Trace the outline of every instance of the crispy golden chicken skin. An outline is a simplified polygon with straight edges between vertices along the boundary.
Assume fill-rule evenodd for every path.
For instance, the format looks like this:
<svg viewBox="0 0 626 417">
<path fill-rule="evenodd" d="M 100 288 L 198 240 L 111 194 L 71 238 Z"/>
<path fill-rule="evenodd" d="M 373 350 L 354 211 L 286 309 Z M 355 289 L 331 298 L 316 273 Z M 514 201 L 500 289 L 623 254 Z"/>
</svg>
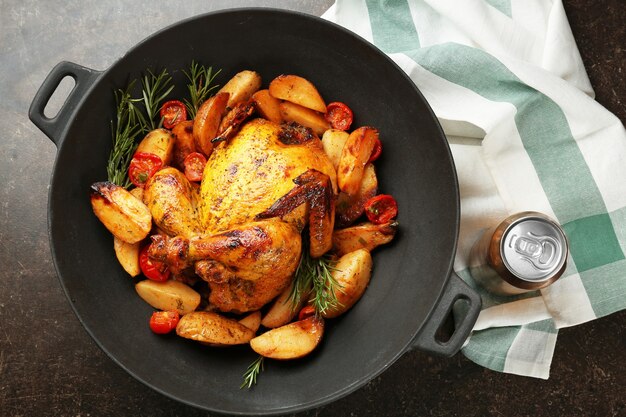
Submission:
<svg viewBox="0 0 626 417">
<path fill-rule="evenodd" d="M 182 173 L 173 168 L 163 169 L 147 183 L 145 200 L 151 210 L 156 225 L 167 234 L 154 237 L 150 256 L 167 263 L 175 272 L 194 267 L 196 273 L 209 284 L 211 291 L 209 301 L 222 311 L 240 313 L 259 309 L 278 295 L 289 285 L 297 267 L 302 249 L 300 233 L 307 223 L 311 224 L 311 249 L 320 255 L 331 248 L 336 188 L 336 174 L 332 164 L 324 152 L 319 139 L 308 130 L 297 126 L 278 125 L 263 119 L 255 119 L 246 123 L 235 136 L 218 144 L 208 159 L 198 194 Z"/>
<path fill-rule="evenodd" d="M 218 232 L 230 229 L 234 226 L 253 220 L 257 214 L 267 210 L 270 206 L 294 187 L 294 179 L 310 169 L 314 169 L 328 175 L 336 193 L 336 174 L 332 164 L 324 152 L 320 140 L 315 136 L 308 138 L 294 138 L 290 129 L 263 119 L 254 119 L 243 126 L 240 132 L 229 141 L 220 143 L 211 154 L 204 172 L 200 194 L 200 219 L 205 231 Z M 284 218 L 288 221 L 294 222 L 302 229 L 304 213 L 300 211 Z"/>
</svg>

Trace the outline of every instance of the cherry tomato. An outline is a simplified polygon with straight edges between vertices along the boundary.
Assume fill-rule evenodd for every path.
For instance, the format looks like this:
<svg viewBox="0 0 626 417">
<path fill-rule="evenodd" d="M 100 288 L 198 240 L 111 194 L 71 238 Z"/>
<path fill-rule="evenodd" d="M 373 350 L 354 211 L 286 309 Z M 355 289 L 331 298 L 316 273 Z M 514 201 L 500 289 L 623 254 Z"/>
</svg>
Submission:
<svg viewBox="0 0 626 417">
<path fill-rule="evenodd" d="M 327 105 L 327 110 L 325 115 L 325 119 L 329 122 L 332 128 L 341 130 L 345 131 L 349 129 L 353 121 L 353 113 L 351 109 L 345 104 L 341 102 L 333 102 Z"/>
<path fill-rule="evenodd" d="M 202 154 L 198 152 L 191 152 L 184 160 L 184 171 L 185 175 L 189 181 L 201 181 L 204 169 L 207 162 L 206 157 Z"/>
<path fill-rule="evenodd" d="M 378 159 L 380 156 L 382 152 L 382 145 L 381 141 L 377 138 L 376 137 L 376 141 L 368 162 L 369 163 L 374 161 Z"/>
<path fill-rule="evenodd" d="M 160 116 L 163 120 L 163 127 L 170 129 L 174 127 L 178 123 L 182 121 L 187 120 L 187 113 L 186 106 L 180 101 L 176 100 L 172 100 L 164 103 L 160 110 Z"/>
<path fill-rule="evenodd" d="M 163 162 L 160 157 L 152 153 L 136 152 L 133 157 L 129 165 L 128 174 L 130 180 L 135 186 L 144 188 L 147 181 L 163 166 Z"/>
<path fill-rule="evenodd" d="M 365 203 L 364 207 L 366 215 L 369 221 L 375 224 L 385 224 L 397 216 L 398 212 L 398 208 L 396 200 L 390 195 L 381 194 L 370 199 Z"/>
<path fill-rule="evenodd" d="M 301 309 L 298 316 L 298 320 L 300 321 L 305 319 L 311 316 L 315 315 L 315 310 L 313 306 L 309 305 L 307 305 Z"/>
<path fill-rule="evenodd" d="M 142 248 L 139 257 L 140 268 L 143 274 L 149 279 L 160 282 L 167 281 L 170 276 L 170 271 L 166 264 L 162 262 L 156 261 L 151 259 L 148 255 L 148 250 L 150 245 L 147 245 Z"/>
<path fill-rule="evenodd" d="M 170 332 L 175 329 L 180 319 L 179 311 L 157 311 L 152 314 L 149 323 L 150 329 L 157 334 L 166 334 Z"/>
</svg>

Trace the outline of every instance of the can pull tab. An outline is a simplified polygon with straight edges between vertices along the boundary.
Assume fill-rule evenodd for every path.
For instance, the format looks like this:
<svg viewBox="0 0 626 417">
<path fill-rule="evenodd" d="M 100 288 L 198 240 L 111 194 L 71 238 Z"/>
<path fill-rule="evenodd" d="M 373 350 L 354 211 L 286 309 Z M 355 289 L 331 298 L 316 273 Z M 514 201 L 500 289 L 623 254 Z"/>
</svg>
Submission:
<svg viewBox="0 0 626 417">
<path fill-rule="evenodd" d="M 539 270 L 544 271 L 552 269 L 555 265 L 557 261 L 558 243 L 555 239 L 549 236 L 541 236 L 528 232 L 528 236 L 518 236 L 516 235 L 512 237 L 509 244 L 522 259 L 528 262 Z"/>
</svg>

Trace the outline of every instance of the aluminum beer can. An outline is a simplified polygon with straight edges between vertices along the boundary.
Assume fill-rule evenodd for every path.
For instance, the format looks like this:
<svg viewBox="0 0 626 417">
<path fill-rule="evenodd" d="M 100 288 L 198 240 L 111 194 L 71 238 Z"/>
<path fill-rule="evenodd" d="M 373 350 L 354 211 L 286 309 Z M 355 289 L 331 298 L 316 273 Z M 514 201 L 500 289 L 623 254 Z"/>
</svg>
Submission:
<svg viewBox="0 0 626 417">
<path fill-rule="evenodd" d="M 562 228 L 555 221 L 538 212 L 526 211 L 509 216 L 498 225 L 486 231 L 473 247 L 470 254 L 470 261 L 472 278 L 490 292 L 506 295 L 518 294 L 547 287 L 558 279 L 565 270 L 568 253 L 568 241 Z"/>
</svg>

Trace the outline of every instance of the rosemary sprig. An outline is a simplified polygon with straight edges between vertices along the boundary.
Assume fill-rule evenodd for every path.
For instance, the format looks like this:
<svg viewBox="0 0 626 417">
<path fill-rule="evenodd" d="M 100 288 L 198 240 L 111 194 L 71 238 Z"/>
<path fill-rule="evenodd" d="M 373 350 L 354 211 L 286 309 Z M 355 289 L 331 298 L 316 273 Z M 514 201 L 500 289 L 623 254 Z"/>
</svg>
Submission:
<svg viewBox="0 0 626 417">
<path fill-rule="evenodd" d="M 161 103 L 173 89 L 172 80 L 165 68 L 157 76 L 150 70 L 141 78 L 142 88 L 142 98 L 133 98 L 132 93 L 136 80 L 131 81 L 125 90 L 114 90 L 116 105 L 116 119 L 111 124 L 113 147 L 108 159 L 107 174 L 109 181 L 126 188 L 130 187 L 131 183 L 128 178 L 128 167 L 137 146 L 135 138 L 161 126 L 162 122 L 158 116 Z"/>
<path fill-rule="evenodd" d="M 334 278 L 331 272 L 337 269 L 333 266 L 337 263 L 333 261 L 328 257 L 324 256 L 316 259 L 312 259 L 312 267 L 314 272 L 312 297 L 312 303 L 317 314 L 321 315 L 328 309 L 332 309 L 341 306 L 341 303 L 338 301 L 336 291 L 343 291 L 342 287 Z"/>
<path fill-rule="evenodd" d="M 107 175 L 109 181 L 120 186 L 127 188 L 131 185 L 127 173 L 129 164 L 137 145 L 135 142 L 136 137 L 143 132 L 143 127 L 145 120 L 143 115 L 140 110 L 135 104 L 140 99 L 133 99 L 130 92 L 134 85 L 134 81 L 128 84 L 127 90 L 118 90 L 114 91 L 115 99 L 117 105 L 116 110 L 116 121 L 111 121 L 111 129 L 112 133 L 113 147 L 109 156 L 107 167 Z"/>
<path fill-rule="evenodd" d="M 159 114 L 160 107 L 163 101 L 174 88 L 172 77 L 168 74 L 167 69 L 163 69 L 158 75 L 149 70 L 142 78 L 142 92 L 143 100 L 147 117 L 146 121 L 147 131 L 157 129 L 163 124 Z"/>
<path fill-rule="evenodd" d="M 296 309 L 301 304 L 302 298 L 308 294 L 309 299 L 315 310 L 316 314 L 320 315 L 329 309 L 335 308 L 342 305 L 338 300 L 336 291 L 344 292 L 340 285 L 331 274 L 335 269 L 336 261 L 327 255 L 317 258 L 312 258 L 309 252 L 308 245 L 304 243 L 301 258 L 294 277 L 294 281 L 289 298 L 292 309 Z M 306 243 L 309 239 L 303 239 Z"/>
<path fill-rule="evenodd" d="M 243 376 L 244 380 L 240 387 L 240 389 L 246 388 L 249 389 L 256 384 L 257 380 L 257 376 L 263 371 L 264 360 L 264 356 L 259 356 L 253 363 L 249 365 L 246 371 Z"/>
<path fill-rule="evenodd" d="M 183 70 L 183 72 L 189 80 L 188 88 L 190 97 L 190 100 L 184 99 L 184 101 L 191 119 L 194 119 L 200 106 L 206 99 L 210 97 L 211 92 L 219 86 L 217 85 L 212 85 L 215 78 L 221 71 L 220 69 L 213 73 L 213 69 L 210 65 L 208 68 L 193 61 L 192 60 L 189 73 Z"/>
</svg>

